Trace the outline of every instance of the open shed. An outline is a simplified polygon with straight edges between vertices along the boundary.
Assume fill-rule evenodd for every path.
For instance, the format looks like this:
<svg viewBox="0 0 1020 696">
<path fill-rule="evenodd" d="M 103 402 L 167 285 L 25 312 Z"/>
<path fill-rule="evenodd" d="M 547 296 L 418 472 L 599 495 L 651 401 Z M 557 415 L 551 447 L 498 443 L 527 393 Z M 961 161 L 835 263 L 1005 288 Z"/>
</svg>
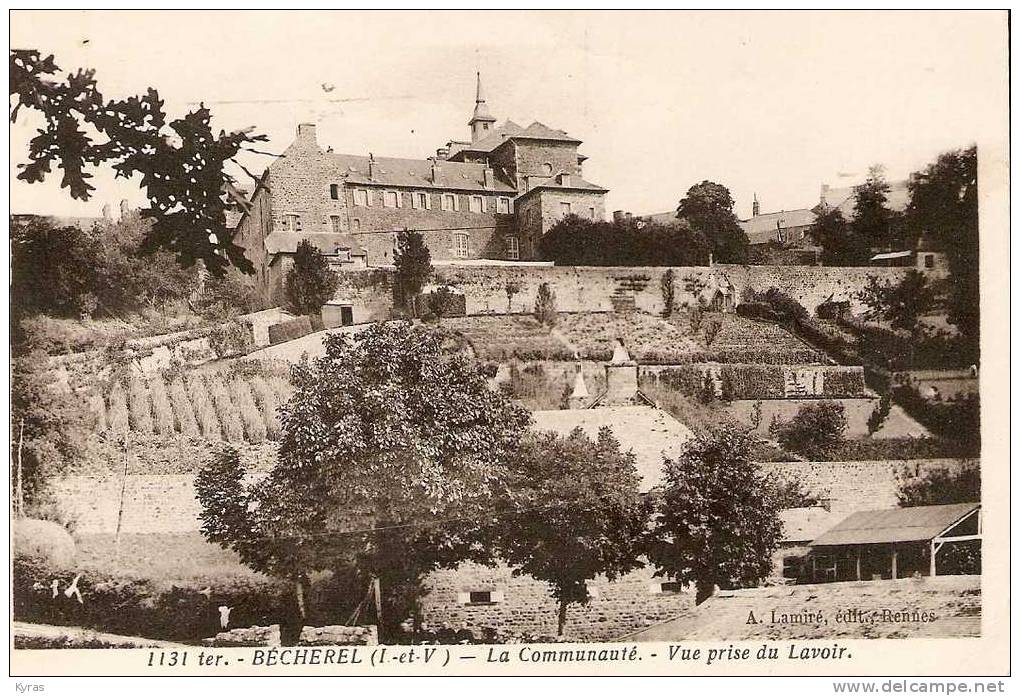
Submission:
<svg viewBox="0 0 1020 696">
<path fill-rule="evenodd" d="M 958 568 L 940 568 L 940 552 L 948 545 L 959 548 L 962 543 L 976 548 L 979 559 L 981 534 L 980 503 L 908 507 L 855 512 L 811 542 L 811 578 L 816 582 L 861 580 L 866 579 L 893 579 L 915 575 L 936 575 L 942 572 L 961 572 Z"/>
</svg>

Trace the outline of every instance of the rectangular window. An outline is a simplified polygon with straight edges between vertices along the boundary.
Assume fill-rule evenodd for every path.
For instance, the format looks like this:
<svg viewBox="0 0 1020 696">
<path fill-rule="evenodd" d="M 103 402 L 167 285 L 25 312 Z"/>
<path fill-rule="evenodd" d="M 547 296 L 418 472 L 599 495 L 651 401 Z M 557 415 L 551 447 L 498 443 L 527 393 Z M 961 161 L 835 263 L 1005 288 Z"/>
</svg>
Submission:
<svg viewBox="0 0 1020 696">
<path fill-rule="evenodd" d="M 924 261 L 925 268 L 930 269 L 934 268 L 934 264 L 935 258 L 933 254 L 926 254 Z"/>
<path fill-rule="evenodd" d="M 398 200 L 399 194 L 395 191 L 383 191 L 383 201 L 384 207 L 394 208 L 398 207 Z"/>
<path fill-rule="evenodd" d="M 465 605 L 491 605 L 500 603 L 504 601 L 504 594 L 502 591 L 490 590 L 472 590 L 470 591 L 458 592 L 457 597 L 458 604 Z"/>
<path fill-rule="evenodd" d="M 351 262 L 351 251 L 348 249 L 344 249 L 338 248 L 336 251 L 336 255 L 341 262 Z"/>
<path fill-rule="evenodd" d="M 518 237 L 512 236 L 507 238 L 507 257 L 511 260 L 519 260 L 519 241 Z"/>
<path fill-rule="evenodd" d="M 330 217 L 331 231 L 334 233 L 339 233 L 342 231 L 341 226 L 341 220 L 340 216 L 334 215 Z"/>
<path fill-rule="evenodd" d="M 501 214 L 510 214 L 510 202 L 509 198 L 501 197 L 497 199 L 497 212 Z"/>
<path fill-rule="evenodd" d="M 597 219 L 596 218 L 596 210 L 594 207 L 590 207 L 589 210 L 589 218 L 593 220 Z"/>
<path fill-rule="evenodd" d="M 471 196 L 469 202 L 469 208 L 471 212 L 478 213 L 484 212 L 485 208 L 484 204 L 484 200 L 482 196 Z"/>
<path fill-rule="evenodd" d="M 456 198 L 455 194 L 443 194 L 442 196 L 441 209 L 444 211 L 452 211 L 456 210 Z"/>
<path fill-rule="evenodd" d="M 676 581 L 653 582 L 649 587 L 650 594 L 676 594 L 688 591 L 688 584 Z"/>
<path fill-rule="evenodd" d="M 367 191 L 363 189 L 355 189 L 353 195 L 354 205 L 359 206 L 368 206 Z"/>
<path fill-rule="evenodd" d="M 339 199 L 339 186 L 336 184 L 330 184 L 330 198 L 334 200 Z"/>
<path fill-rule="evenodd" d="M 417 192 L 412 195 L 412 199 L 413 207 L 419 209 L 428 209 L 429 205 L 428 194 L 423 192 Z"/>
<path fill-rule="evenodd" d="M 467 258 L 469 253 L 469 248 L 468 235 L 464 234 L 456 234 L 454 237 L 454 255 L 458 258 Z"/>
<path fill-rule="evenodd" d="M 563 217 L 567 216 L 571 214 L 571 202 L 560 202 L 560 212 Z"/>
<path fill-rule="evenodd" d="M 783 568 L 782 575 L 784 578 L 796 580 L 799 577 L 801 564 L 799 558 L 795 556 L 787 556 L 783 558 Z"/>
<path fill-rule="evenodd" d="M 360 219 L 356 218 L 355 217 L 352 221 L 352 230 L 356 231 L 360 231 L 361 227 L 361 223 Z"/>
<path fill-rule="evenodd" d="M 300 216 L 296 214 L 284 214 L 281 219 L 281 229 L 284 231 L 301 231 L 301 223 Z"/>
</svg>

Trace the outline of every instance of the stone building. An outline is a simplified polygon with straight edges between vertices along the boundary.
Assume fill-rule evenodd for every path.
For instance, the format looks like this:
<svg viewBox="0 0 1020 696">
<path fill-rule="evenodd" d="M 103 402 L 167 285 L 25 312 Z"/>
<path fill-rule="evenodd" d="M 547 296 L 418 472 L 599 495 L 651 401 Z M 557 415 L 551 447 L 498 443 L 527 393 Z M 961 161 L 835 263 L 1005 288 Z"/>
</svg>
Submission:
<svg viewBox="0 0 1020 696">
<path fill-rule="evenodd" d="M 428 158 L 414 159 L 378 156 L 373 153 L 341 154 L 319 144 L 314 123 L 299 124 L 294 142 L 267 168 L 234 230 L 234 240 L 256 267 L 254 282 L 269 300 L 278 297 L 292 251 L 300 240 L 309 236 L 337 268 L 391 266 L 397 234 L 404 229 L 422 232 L 434 261 L 444 262 L 490 259 L 510 263 L 537 259 L 537 240 L 558 221 L 570 213 L 602 220 L 606 189 L 583 179 L 584 156 L 577 151 L 581 141 L 536 121 L 525 128 L 508 119 L 499 125 L 489 111 L 479 75 L 469 141 L 449 141 Z"/>
</svg>

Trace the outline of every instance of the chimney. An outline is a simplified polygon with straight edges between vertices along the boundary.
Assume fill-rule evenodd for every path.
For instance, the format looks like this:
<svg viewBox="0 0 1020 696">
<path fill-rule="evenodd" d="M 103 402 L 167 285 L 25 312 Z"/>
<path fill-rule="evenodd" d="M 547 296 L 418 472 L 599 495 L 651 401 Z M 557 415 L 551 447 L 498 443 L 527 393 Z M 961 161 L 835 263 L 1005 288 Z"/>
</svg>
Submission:
<svg viewBox="0 0 1020 696">
<path fill-rule="evenodd" d="M 563 172 L 558 177 L 560 185 L 568 187 L 571 185 L 571 179 L 569 173 Z"/>
<path fill-rule="evenodd" d="M 313 123 L 300 123 L 297 128 L 297 134 L 296 136 L 298 141 L 304 141 L 317 146 L 316 125 Z"/>
<path fill-rule="evenodd" d="M 568 409 L 577 409 L 584 408 L 589 399 L 589 393 L 584 380 L 581 362 L 576 363 L 576 374 L 572 392 L 568 398 Z"/>
<path fill-rule="evenodd" d="M 374 153 L 369 153 L 368 171 L 368 175 L 370 180 L 374 180 L 377 166 L 374 157 Z"/>
<path fill-rule="evenodd" d="M 436 149 L 436 158 L 441 160 L 445 160 L 449 157 L 450 149 L 449 147 L 441 147 Z"/>
<path fill-rule="evenodd" d="M 436 184 L 441 171 L 441 167 L 439 161 L 433 159 L 432 163 L 431 174 L 431 183 Z"/>
<path fill-rule="evenodd" d="M 484 186 L 487 190 L 495 187 L 494 174 L 492 167 L 484 167 Z"/>
<path fill-rule="evenodd" d="M 616 223 L 622 223 L 625 218 L 625 212 L 622 210 L 615 210 L 612 214 L 613 221 Z"/>
<path fill-rule="evenodd" d="M 605 366 L 607 383 L 606 397 L 604 402 L 606 406 L 613 405 L 631 404 L 636 401 L 638 393 L 638 367 L 636 362 L 631 359 L 621 340 L 618 339 L 611 362 Z"/>
<path fill-rule="evenodd" d="M 760 215 L 760 204 L 755 193 L 752 206 L 752 217 L 756 217 Z"/>
</svg>

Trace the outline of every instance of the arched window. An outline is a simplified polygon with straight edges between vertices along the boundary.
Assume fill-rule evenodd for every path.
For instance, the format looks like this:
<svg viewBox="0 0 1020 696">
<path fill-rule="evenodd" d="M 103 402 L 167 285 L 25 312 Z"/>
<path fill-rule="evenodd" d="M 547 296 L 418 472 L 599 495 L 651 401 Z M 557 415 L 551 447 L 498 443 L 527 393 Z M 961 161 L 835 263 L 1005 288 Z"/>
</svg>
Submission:
<svg viewBox="0 0 1020 696">
<path fill-rule="evenodd" d="M 546 162 L 542 166 L 542 171 L 544 176 L 552 176 L 553 168 L 551 163 Z"/>
</svg>

